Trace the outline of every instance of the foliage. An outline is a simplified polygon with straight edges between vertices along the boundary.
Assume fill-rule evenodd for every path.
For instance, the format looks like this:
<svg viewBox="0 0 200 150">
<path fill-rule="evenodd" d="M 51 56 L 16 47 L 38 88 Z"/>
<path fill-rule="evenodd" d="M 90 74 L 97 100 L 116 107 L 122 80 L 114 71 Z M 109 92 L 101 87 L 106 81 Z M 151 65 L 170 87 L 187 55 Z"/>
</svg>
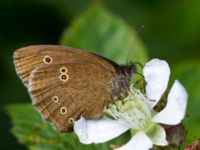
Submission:
<svg viewBox="0 0 200 150">
<path fill-rule="evenodd" d="M 128 55 L 129 61 L 138 61 L 142 63 L 146 63 L 148 56 L 145 47 L 137 36 L 136 32 L 126 24 L 123 20 L 107 11 L 102 6 L 96 5 L 92 5 L 80 16 L 73 20 L 71 25 L 64 32 L 59 43 L 66 45 L 86 50 L 106 57 L 120 64 L 125 64 Z M 35 109 L 29 104 L 15 104 L 6 107 L 6 110 L 12 120 L 13 125 L 12 132 L 18 138 L 19 142 L 26 145 L 33 150 L 55 150 L 69 149 L 94 150 L 107 149 L 111 143 L 123 144 L 129 139 L 129 135 L 126 134 L 115 140 L 105 144 L 94 145 L 86 146 L 81 144 L 73 133 L 60 134 L 48 123 L 43 121 L 41 117 Z M 184 62 L 172 67 L 172 81 L 177 78 L 184 84 L 189 93 L 188 115 L 184 121 L 184 124 L 188 132 L 185 144 L 191 143 L 196 138 L 200 136 L 200 128 L 199 124 L 200 120 L 199 110 L 200 102 L 200 63 L 199 61 L 193 61 L 189 62 Z M 164 55 L 169 58 L 178 54 L 171 51 L 169 52 L 160 52 L 160 56 Z"/>
<path fill-rule="evenodd" d="M 14 104 L 16 105 L 11 105 L 6 107 L 6 110 L 11 118 L 12 118 L 12 124 L 13 122 L 14 126 L 12 129 L 13 134 L 18 138 L 19 142 L 27 145 L 29 149 L 34 150 L 88 150 L 100 150 L 104 149 L 105 150 L 109 149 L 109 145 L 112 144 L 117 143 L 117 144 L 125 142 L 125 141 L 129 135 L 127 134 L 126 134 L 119 138 L 109 142 L 109 143 L 104 144 L 90 145 L 84 145 L 79 142 L 77 138 L 74 133 L 69 133 L 61 134 L 56 131 L 50 123 L 46 122 L 42 119 L 40 114 L 29 104 Z"/>
<path fill-rule="evenodd" d="M 146 50 L 137 36 L 133 29 L 131 29 L 124 21 L 119 18 L 111 14 L 101 6 L 97 5 L 92 5 L 85 13 L 73 21 L 70 27 L 64 33 L 61 39 L 61 44 L 67 45 L 87 50 L 103 56 L 108 58 L 120 64 L 125 64 L 127 57 L 133 62 L 138 61 L 142 63 L 146 62 L 147 58 Z"/>
<path fill-rule="evenodd" d="M 190 62 L 185 62 L 178 65 L 173 68 L 173 78 L 176 79 L 178 78 L 183 84 L 186 88 L 189 94 L 188 108 L 187 112 L 187 116 L 185 119 L 184 124 L 186 128 L 187 131 L 186 142 L 188 144 L 190 143 L 200 136 L 200 117 L 199 113 L 200 99 L 200 84 L 197 83 L 200 83 L 200 62 L 196 61 L 192 61 Z"/>
</svg>

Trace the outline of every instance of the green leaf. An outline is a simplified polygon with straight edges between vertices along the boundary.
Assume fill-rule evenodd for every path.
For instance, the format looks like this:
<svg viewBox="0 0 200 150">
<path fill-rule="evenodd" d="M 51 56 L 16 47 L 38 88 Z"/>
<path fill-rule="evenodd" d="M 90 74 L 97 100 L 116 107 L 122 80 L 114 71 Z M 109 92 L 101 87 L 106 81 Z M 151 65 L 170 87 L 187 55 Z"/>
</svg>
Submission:
<svg viewBox="0 0 200 150">
<path fill-rule="evenodd" d="M 124 21 L 117 17 L 113 15 L 101 6 L 97 5 L 93 5 L 80 16 L 72 22 L 71 26 L 63 33 L 61 40 L 61 44 L 70 46 L 86 50 L 101 55 L 110 59 L 120 64 L 125 64 L 128 59 L 133 62 L 138 61 L 141 63 L 145 63 L 147 59 L 147 54 L 145 49 L 141 42 L 137 36 L 134 30 L 129 27 Z"/>
<path fill-rule="evenodd" d="M 68 133 L 62 134 L 56 131 L 52 126 L 52 125 L 42 119 L 40 114 L 29 104 L 16 104 L 14 105 L 10 105 L 6 107 L 6 111 L 11 118 L 13 126 L 12 131 L 12 133 L 16 136 L 20 143 L 27 145 L 27 147 L 31 150 L 108 150 L 110 144 L 124 144 L 130 137 L 128 133 L 127 133 L 116 139 L 111 141 L 104 144 L 100 144 L 84 145 L 79 142 L 78 139 L 74 133 Z"/>
<path fill-rule="evenodd" d="M 192 142 L 193 141 L 198 137 L 200 137 L 200 115 L 199 111 L 200 101 L 200 62 L 188 62 L 177 65 L 175 68 L 172 69 L 173 74 L 171 78 L 180 80 L 181 82 L 185 87 L 189 94 L 188 107 L 187 111 L 187 115 L 184 121 L 184 125 L 185 125 L 187 131 L 186 142 L 187 144 Z"/>
</svg>

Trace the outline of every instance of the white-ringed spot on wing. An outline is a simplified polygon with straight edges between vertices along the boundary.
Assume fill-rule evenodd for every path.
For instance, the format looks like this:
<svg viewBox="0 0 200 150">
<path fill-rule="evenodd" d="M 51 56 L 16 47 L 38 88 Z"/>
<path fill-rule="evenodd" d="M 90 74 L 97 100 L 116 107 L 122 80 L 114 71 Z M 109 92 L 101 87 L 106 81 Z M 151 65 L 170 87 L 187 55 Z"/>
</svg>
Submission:
<svg viewBox="0 0 200 150">
<path fill-rule="evenodd" d="M 69 78 L 67 74 L 63 73 L 64 74 L 61 74 L 59 78 L 60 78 L 61 81 L 66 82 L 68 79 Z"/>
<path fill-rule="evenodd" d="M 45 55 L 43 59 L 43 62 L 46 64 L 51 64 L 53 61 L 52 57 L 51 57 L 47 55 Z"/>
<path fill-rule="evenodd" d="M 61 107 L 60 112 L 62 115 L 68 114 L 67 113 L 67 108 L 65 107 Z"/>
<path fill-rule="evenodd" d="M 52 100 L 54 103 L 58 103 L 59 98 L 57 97 L 59 96 L 54 96 L 53 95 Z"/>
<path fill-rule="evenodd" d="M 68 122 L 69 120 L 69 124 L 73 124 L 74 122 L 74 118 L 70 117 L 72 118 L 69 118 Z"/>
<path fill-rule="evenodd" d="M 59 70 L 61 74 L 66 73 L 67 73 L 68 69 L 65 67 L 61 67 Z"/>
</svg>

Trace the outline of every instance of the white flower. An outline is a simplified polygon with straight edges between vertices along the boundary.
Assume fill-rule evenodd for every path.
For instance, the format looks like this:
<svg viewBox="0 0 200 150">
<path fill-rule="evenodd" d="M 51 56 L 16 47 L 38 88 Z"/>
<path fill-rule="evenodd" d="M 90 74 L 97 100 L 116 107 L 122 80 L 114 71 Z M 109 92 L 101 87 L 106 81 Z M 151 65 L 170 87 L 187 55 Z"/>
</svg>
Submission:
<svg viewBox="0 0 200 150">
<path fill-rule="evenodd" d="M 147 83 L 146 88 L 146 95 L 144 95 L 138 90 L 131 86 L 130 93 L 127 98 L 122 101 L 119 101 L 106 110 L 107 113 L 112 116 L 115 120 L 110 119 L 105 117 L 101 119 L 91 120 L 86 120 L 82 118 L 74 123 L 74 132 L 78 135 L 80 142 L 85 144 L 98 143 L 102 143 L 112 139 L 120 135 L 130 129 L 132 134 L 134 135 L 128 143 L 121 147 L 116 150 L 147 150 L 152 148 L 153 144 L 163 146 L 167 145 L 168 143 L 166 140 L 166 134 L 164 128 L 158 124 L 174 125 L 179 124 L 185 116 L 188 95 L 184 87 L 176 80 L 173 85 L 168 95 L 166 107 L 161 111 L 157 113 L 152 109 L 158 102 L 161 98 L 163 94 L 166 90 L 169 79 L 170 71 L 168 64 L 165 61 L 157 59 L 153 59 L 144 66 L 143 73 L 144 77 Z"/>
</svg>

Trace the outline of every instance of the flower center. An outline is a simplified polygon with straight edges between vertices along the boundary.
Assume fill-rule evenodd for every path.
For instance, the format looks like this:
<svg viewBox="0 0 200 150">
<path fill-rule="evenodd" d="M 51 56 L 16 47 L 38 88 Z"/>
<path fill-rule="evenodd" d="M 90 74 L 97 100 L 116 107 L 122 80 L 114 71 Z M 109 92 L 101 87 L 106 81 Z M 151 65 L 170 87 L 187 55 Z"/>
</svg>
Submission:
<svg viewBox="0 0 200 150">
<path fill-rule="evenodd" d="M 145 129 L 149 124 L 151 120 L 151 108 L 148 102 L 148 99 L 137 89 L 132 86 L 131 85 L 129 95 L 123 100 L 116 101 L 115 104 L 110 105 L 108 109 L 107 107 L 105 110 L 105 113 L 117 120 L 119 120 L 125 125 L 134 130 L 145 130 Z"/>
</svg>

